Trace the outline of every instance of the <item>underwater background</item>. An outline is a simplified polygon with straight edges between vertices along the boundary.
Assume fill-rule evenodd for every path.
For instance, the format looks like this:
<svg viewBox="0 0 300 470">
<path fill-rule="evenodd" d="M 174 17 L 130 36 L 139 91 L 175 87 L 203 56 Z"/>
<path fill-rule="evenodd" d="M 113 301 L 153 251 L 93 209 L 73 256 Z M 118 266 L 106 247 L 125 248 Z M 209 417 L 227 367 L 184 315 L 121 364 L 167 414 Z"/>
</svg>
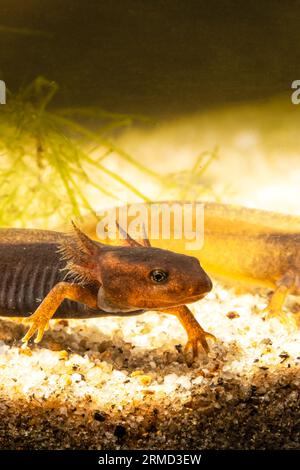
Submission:
<svg viewBox="0 0 300 470">
<path fill-rule="evenodd" d="M 0 78 L 6 81 L 8 87 L 15 91 L 31 82 L 40 74 L 59 84 L 61 92 L 53 102 L 60 106 L 75 106 L 97 105 L 115 112 L 145 113 L 161 117 L 201 110 L 229 103 L 264 98 L 288 90 L 292 81 L 297 79 L 300 59 L 299 42 L 299 2 L 291 0 L 287 3 L 276 0 L 254 1 L 236 1 L 170 0 L 144 1 L 134 0 L 90 1 L 68 0 L 62 2 L 55 0 L 1 0 L 0 39 Z"/>
<path fill-rule="evenodd" d="M 71 217 L 97 211 L 104 206 L 126 202 L 160 199 L 193 199 L 206 198 L 267 208 L 277 206 L 277 210 L 298 212 L 296 201 L 299 195 L 297 162 L 298 150 L 299 109 L 291 100 L 293 80 L 297 80 L 300 55 L 297 45 L 300 36 L 298 2 L 290 1 L 288 8 L 280 1 L 251 2 L 205 1 L 156 1 L 146 2 L 133 0 L 95 1 L 26 1 L 1 1 L 0 40 L 0 79 L 5 81 L 7 89 L 7 105 L 0 105 L 0 222 L 2 226 L 59 226 Z"/>
</svg>

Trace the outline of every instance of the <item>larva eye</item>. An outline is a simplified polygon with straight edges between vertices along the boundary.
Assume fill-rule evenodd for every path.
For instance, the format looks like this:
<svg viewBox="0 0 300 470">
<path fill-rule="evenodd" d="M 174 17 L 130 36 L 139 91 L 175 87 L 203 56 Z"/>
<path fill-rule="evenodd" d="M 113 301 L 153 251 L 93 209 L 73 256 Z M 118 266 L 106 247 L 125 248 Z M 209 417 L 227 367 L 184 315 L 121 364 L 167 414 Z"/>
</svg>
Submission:
<svg viewBox="0 0 300 470">
<path fill-rule="evenodd" d="M 153 282 L 158 283 L 163 283 L 167 281 L 168 277 L 168 273 L 165 271 L 161 269 L 155 269 L 150 272 L 150 278 Z"/>
</svg>

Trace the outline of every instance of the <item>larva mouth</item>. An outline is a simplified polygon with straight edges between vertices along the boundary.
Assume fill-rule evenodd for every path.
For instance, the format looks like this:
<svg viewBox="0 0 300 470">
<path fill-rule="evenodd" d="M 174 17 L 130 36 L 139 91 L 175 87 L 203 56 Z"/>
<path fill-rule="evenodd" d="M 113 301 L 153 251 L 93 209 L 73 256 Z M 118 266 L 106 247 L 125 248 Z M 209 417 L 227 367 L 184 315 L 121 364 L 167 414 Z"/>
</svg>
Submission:
<svg viewBox="0 0 300 470">
<path fill-rule="evenodd" d="M 185 298 L 185 303 L 190 303 L 195 302 L 202 299 L 206 296 L 208 292 L 205 292 L 205 293 L 194 295 L 189 296 Z"/>
</svg>

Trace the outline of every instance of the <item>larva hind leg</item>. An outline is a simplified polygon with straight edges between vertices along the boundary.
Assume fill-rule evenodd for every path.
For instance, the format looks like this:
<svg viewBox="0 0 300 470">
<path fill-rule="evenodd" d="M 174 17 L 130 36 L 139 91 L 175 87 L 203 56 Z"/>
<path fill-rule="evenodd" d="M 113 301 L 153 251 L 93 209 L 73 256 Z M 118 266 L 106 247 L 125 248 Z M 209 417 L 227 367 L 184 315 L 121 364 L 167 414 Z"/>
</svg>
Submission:
<svg viewBox="0 0 300 470">
<path fill-rule="evenodd" d="M 283 277 L 276 282 L 276 287 L 268 305 L 265 310 L 266 314 L 266 318 L 270 318 L 274 317 L 279 318 L 281 322 L 287 325 L 290 325 L 290 321 L 287 316 L 283 311 L 283 306 L 286 299 L 289 294 L 299 291 L 300 294 L 300 280 L 299 273 L 293 270 L 289 270 Z"/>
</svg>

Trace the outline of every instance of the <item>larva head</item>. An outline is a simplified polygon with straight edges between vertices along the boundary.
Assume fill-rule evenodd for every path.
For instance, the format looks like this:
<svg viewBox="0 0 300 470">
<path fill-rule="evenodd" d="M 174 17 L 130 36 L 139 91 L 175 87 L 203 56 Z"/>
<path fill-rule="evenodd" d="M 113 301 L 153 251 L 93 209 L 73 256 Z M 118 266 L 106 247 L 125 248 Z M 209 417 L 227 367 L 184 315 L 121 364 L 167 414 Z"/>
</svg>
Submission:
<svg viewBox="0 0 300 470">
<path fill-rule="evenodd" d="M 210 279 L 202 268 L 197 258 L 149 246 L 149 242 L 145 240 L 142 245 L 131 239 L 127 239 L 129 246 L 109 246 L 93 241 L 76 228 L 76 238 L 63 249 L 68 259 L 68 268 L 71 272 L 82 276 L 83 280 L 99 282 L 98 307 L 102 310 L 110 312 L 121 311 L 130 311 L 136 309 L 161 309 L 193 302 L 200 299 L 211 290 L 212 284 Z"/>
</svg>

